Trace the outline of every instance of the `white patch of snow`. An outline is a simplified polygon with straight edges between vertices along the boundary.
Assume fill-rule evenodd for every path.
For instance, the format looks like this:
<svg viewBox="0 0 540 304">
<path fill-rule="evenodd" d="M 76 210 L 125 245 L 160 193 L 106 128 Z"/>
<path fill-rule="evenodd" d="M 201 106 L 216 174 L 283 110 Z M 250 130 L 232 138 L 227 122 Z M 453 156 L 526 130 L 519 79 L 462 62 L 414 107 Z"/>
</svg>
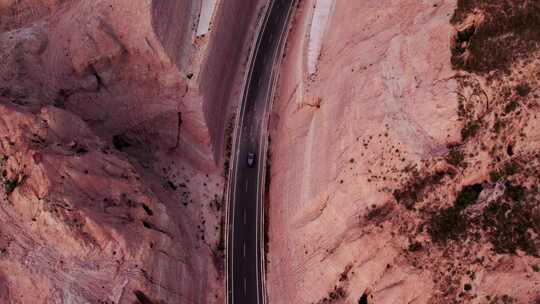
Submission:
<svg viewBox="0 0 540 304">
<path fill-rule="evenodd" d="M 314 8 L 311 25 L 309 36 L 308 53 L 308 60 L 307 62 L 309 75 L 314 74 L 317 70 L 317 65 L 322 46 L 323 39 L 327 28 L 330 23 L 331 18 L 335 4 L 335 0 L 316 0 L 315 8 Z"/>
<path fill-rule="evenodd" d="M 201 8 L 196 35 L 197 35 L 197 37 L 207 34 L 210 30 L 211 23 L 215 8 L 218 1 L 216 0 L 202 0 Z"/>
</svg>

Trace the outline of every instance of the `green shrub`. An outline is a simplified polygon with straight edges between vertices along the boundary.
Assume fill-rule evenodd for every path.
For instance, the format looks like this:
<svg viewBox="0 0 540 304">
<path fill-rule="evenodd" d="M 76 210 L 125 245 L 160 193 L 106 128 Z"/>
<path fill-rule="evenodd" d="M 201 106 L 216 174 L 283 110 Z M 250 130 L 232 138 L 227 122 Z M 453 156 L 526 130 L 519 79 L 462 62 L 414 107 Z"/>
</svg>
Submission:
<svg viewBox="0 0 540 304">
<path fill-rule="evenodd" d="M 365 218 L 369 221 L 380 222 L 385 221 L 392 212 L 393 209 L 391 204 L 385 203 L 387 204 L 381 205 L 383 206 L 378 206 L 370 210 L 365 216 Z"/>
<path fill-rule="evenodd" d="M 504 167 L 504 172 L 505 176 L 510 176 L 519 173 L 519 172 L 521 169 L 520 165 L 517 163 L 513 161 L 506 163 Z"/>
<path fill-rule="evenodd" d="M 510 0 L 457 0 L 457 7 L 451 20 L 452 24 L 459 24 L 470 14 L 477 10 L 482 11 L 485 16 L 484 21 L 475 28 L 472 34 L 465 30 L 455 36 L 456 43 L 463 40 L 467 42 L 468 57 L 465 61 L 462 55 L 466 50 L 452 50 L 452 64 L 456 68 L 485 75 L 491 71 L 506 71 L 517 60 L 532 53 L 538 46 L 540 39 L 540 1 Z"/>
<path fill-rule="evenodd" d="M 325 299 L 323 299 L 322 303 L 329 303 L 334 302 L 341 299 L 345 298 L 347 295 L 346 291 L 341 286 L 339 287 L 335 286 L 333 291 L 331 291 Z"/>
<path fill-rule="evenodd" d="M 521 170 L 521 166 L 516 162 L 512 161 L 507 163 L 506 163 L 502 169 L 498 170 L 494 170 L 490 172 L 490 179 L 492 182 L 496 182 L 504 178 L 511 176 L 520 172 Z"/>
<path fill-rule="evenodd" d="M 508 182 L 504 185 L 506 186 L 505 192 L 505 196 L 516 202 L 523 201 L 526 197 L 526 188 L 520 185 L 514 185 Z"/>
<path fill-rule="evenodd" d="M 8 195 L 11 194 L 18 185 L 18 180 L 16 179 L 10 180 L 8 179 L 4 181 L 4 187 L 5 191 Z"/>
<path fill-rule="evenodd" d="M 408 245 L 408 251 L 412 252 L 416 252 L 422 249 L 423 247 L 423 245 L 419 242 L 416 241 Z"/>
<path fill-rule="evenodd" d="M 469 228 L 470 224 L 469 218 L 464 213 L 464 209 L 477 202 L 479 196 L 483 188 L 481 184 L 472 184 L 464 187 L 458 194 L 452 207 L 447 208 L 440 210 L 429 219 L 428 223 L 428 232 L 432 240 L 436 243 L 445 243 L 449 240 L 456 240 L 465 235 Z"/>
<path fill-rule="evenodd" d="M 513 100 L 512 100 L 505 106 L 504 111 L 507 114 L 511 113 L 519 107 L 519 103 L 517 101 Z"/>
<path fill-rule="evenodd" d="M 393 192 L 393 195 L 397 202 L 402 204 L 408 209 L 413 209 L 414 205 L 419 201 L 422 200 L 425 194 L 425 190 L 430 186 L 433 186 L 441 183 L 442 179 L 451 172 L 436 172 L 425 176 L 420 176 L 416 173 L 406 185 L 402 189 L 398 189 Z"/>
<path fill-rule="evenodd" d="M 488 295 L 488 300 L 490 300 L 489 304 L 511 304 L 515 303 L 515 299 L 507 295 L 502 295 L 504 296 L 495 296 L 492 300 Z"/>
<path fill-rule="evenodd" d="M 483 189 L 482 185 L 480 184 L 472 184 L 474 185 L 469 185 L 464 187 L 460 192 L 456 198 L 455 202 L 454 203 L 454 207 L 455 207 L 462 210 L 473 204 L 477 201 L 480 194 Z"/>
<path fill-rule="evenodd" d="M 497 170 L 494 170 L 490 172 L 490 181 L 492 182 L 496 182 L 500 180 L 503 176 L 501 172 Z"/>
<path fill-rule="evenodd" d="M 531 92 L 531 88 L 528 83 L 523 83 L 516 86 L 516 91 L 520 97 L 525 97 Z"/>
<path fill-rule="evenodd" d="M 494 252 L 505 254 L 515 254 L 517 250 L 521 250 L 526 253 L 532 255 L 537 255 L 536 241 L 530 231 L 532 231 L 536 234 L 540 233 L 540 214 L 531 206 L 521 203 L 512 203 L 501 201 L 493 201 L 486 208 L 482 216 L 482 224 L 484 229 L 487 233 L 489 241 L 492 243 Z"/>
<path fill-rule="evenodd" d="M 493 131 L 497 134 L 499 134 L 502 129 L 505 125 L 501 120 L 497 119 L 495 123 L 494 122 Z"/>
<path fill-rule="evenodd" d="M 475 136 L 480 128 L 480 124 L 476 121 L 469 121 L 471 122 L 467 122 L 463 128 L 462 127 L 461 134 L 462 140 L 465 141 L 470 138 Z"/>
<path fill-rule="evenodd" d="M 463 165 L 463 162 L 465 158 L 464 155 L 459 149 L 455 148 L 451 148 L 448 155 L 446 159 L 448 163 L 454 166 L 458 166 Z"/>
<path fill-rule="evenodd" d="M 462 236 L 467 232 L 469 225 L 469 219 L 463 214 L 461 209 L 452 206 L 441 210 L 430 218 L 427 223 L 428 228 L 427 230 L 433 242 L 443 244 L 450 240 L 456 240 Z"/>
</svg>

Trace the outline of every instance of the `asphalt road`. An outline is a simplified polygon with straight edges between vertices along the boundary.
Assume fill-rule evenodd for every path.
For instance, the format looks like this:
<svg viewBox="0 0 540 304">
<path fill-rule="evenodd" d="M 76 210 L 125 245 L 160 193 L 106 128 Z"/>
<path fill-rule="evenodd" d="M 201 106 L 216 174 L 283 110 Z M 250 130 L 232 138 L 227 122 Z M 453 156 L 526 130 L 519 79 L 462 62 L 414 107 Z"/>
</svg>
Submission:
<svg viewBox="0 0 540 304">
<path fill-rule="evenodd" d="M 270 0 L 269 5 L 260 28 L 251 62 L 238 122 L 235 149 L 232 154 L 229 193 L 227 256 L 227 274 L 228 304 L 266 303 L 264 280 L 264 183 L 266 165 L 267 133 L 268 114 L 271 106 L 277 71 L 282 54 L 289 19 L 296 0 Z M 255 164 L 251 169 L 247 164 L 247 156 L 251 151 L 257 155 Z"/>
</svg>

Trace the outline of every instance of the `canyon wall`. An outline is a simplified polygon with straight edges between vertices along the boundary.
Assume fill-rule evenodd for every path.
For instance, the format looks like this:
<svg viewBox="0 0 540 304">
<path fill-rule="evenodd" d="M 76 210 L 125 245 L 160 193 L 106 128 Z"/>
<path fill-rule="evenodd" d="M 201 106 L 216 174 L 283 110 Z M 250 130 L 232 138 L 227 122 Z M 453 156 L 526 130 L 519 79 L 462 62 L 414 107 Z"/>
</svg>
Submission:
<svg viewBox="0 0 540 304">
<path fill-rule="evenodd" d="M 242 46 L 249 44 L 255 39 L 254 34 L 256 30 L 257 21 L 261 16 L 266 5 L 265 1 L 250 1 L 234 0 L 225 2 L 221 0 L 213 32 L 212 32 L 204 69 L 201 73 L 200 89 L 205 99 L 204 109 L 209 125 L 213 146 L 215 147 L 214 154 L 217 159 L 223 155 L 224 144 L 224 130 L 231 117 L 226 115 L 229 109 L 237 104 L 228 101 L 240 101 L 248 62 L 246 56 L 239 56 L 243 51 Z"/>
<path fill-rule="evenodd" d="M 128 5 L 121 1 L 19 1 L 5 9 L 2 21 L 6 42 L 6 61 L 2 68 L 19 71 L 17 77 L 10 77 L 4 87 L 11 87 L 11 95 L 24 96 L 26 103 L 52 103 L 83 116 L 100 134 L 121 135 L 132 138 L 133 144 L 146 147 L 178 149 L 201 166 L 208 168 L 214 166 L 221 156 L 225 126 L 239 96 L 247 59 L 245 46 L 250 44 L 256 22 L 263 7 L 256 1 L 251 1 L 249 8 L 239 2 L 230 4 L 216 3 L 212 31 L 199 37 L 195 35 L 201 3 L 188 1 L 134 1 Z M 51 22 L 32 23 L 50 15 Z M 22 43 L 33 46 L 33 50 L 23 50 Z M 24 66 L 14 61 L 26 60 Z"/>
<path fill-rule="evenodd" d="M 186 51 L 191 43 L 185 39 L 185 19 L 191 19 L 189 10 L 184 11 L 186 18 L 178 16 L 155 16 L 155 9 L 166 8 L 168 14 L 174 13 L 173 7 L 161 6 L 155 7 L 151 1 L 138 1 L 127 4 L 121 1 L 66 1 L 61 5 L 52 6 L 49 18 L 3 34 L 5 58 L 3 68 L 10 71 L 3 86 L 7 88 L 4 95 L 15 96 L 18 103 L 39 106 L 45 102 L 78 114 L 100 134 L 110 136 L 119 135 L 132 137 L 134 145 L 156 148 L 176 148 L 180 138 L 187 138 L 182 145 L 184 152 L 208 166 L 212 161 L 208 130 L 200 102 L 184 98 L 188 90 L 186 72 L 177 68 L 178 57 L 169 57 L 169 54 L 179 52 L 178 40 L 187 42 Z M 16 3 L 25 12 L 32 10 L 23 6 L 26 2 Z M 179 20 L 180 27 L 175 27 L 171 20 Z M 181 123 L 185 127 L 181 135 L 179 128 Z M 14 21 L 19 20 L 14 7 Z M 166 23 L 154 22 L 154 17 Z M 187 56 L 187 52 L 178 56 Z"/>
<path fill-rule="evenodd" d="M 224 178 L 219 163 L 226 119 L 234 109 L 245 68 L 241 66 L 247 59 L 258 11 L 242 9 L 240 1 L 231 6 L 220 4 L 213 7 L 201 1 L 121 0 L 80 1 L 76 0 L 25 0 L 21 1 L 0 1 L 0 133 L 0 149 L 3 187 L 0 205 L 0 302 L 11 303 L 217 303 L 223 301 L 223 202 Z M 207 31 L 198 37 L 195 32 L 203 6 Z M 223 61 L 222 55 L 234 56 L 234 60 Z"/>
<path fill-rule="evenodd" d="M 301 1 L 291 28 L 270 124 L 271 148 L 268 224 L 267 282 L 269 303 L 535 303 L 539 301 L 538 232 L 538 199 L 535 190 L 538 137 L 530 132 L 537 127 L 538 93 L 539 66 L 535 31 L 537 4 L 521 5 L 508 0 L 504 6 L 488 1 L 369 1 L 336 1 L 329 11 L 317 12 L 322 1 Z M 319 16 L 329 12 L 326 29 Z"/>
</svg>

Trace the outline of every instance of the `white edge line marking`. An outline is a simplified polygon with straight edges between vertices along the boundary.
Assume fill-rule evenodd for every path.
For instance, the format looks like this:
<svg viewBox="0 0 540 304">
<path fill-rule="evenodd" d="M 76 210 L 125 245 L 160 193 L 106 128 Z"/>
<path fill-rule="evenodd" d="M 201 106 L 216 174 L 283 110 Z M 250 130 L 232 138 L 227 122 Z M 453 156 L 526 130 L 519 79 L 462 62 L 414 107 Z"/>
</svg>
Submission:
<svg viewBox="0 0 540 304">
<path fill-rule="evenodd" d="M 275 54 L 273 62 L 277 64 L 272 66 L 272 70 L 270 80 L 272 83 L 270 89 L 268 90 L 264 110 L 263 120 L 261 126 L 261 133 L 266 135 L 260 137 L 259 152 L 259 159 L 264 160 L 259 163 L 259 167 L 263 166 L 263 170 L 259 170 L 259 178 L 265 186 L 266 174 L 266 152 L 268 148 L 268 136 L 266 136 L 268 130 L 269 114 L 267 109 L 272 107 L 275 90 L 279 76 L 281 61 L 285 46 L 284 42 L 288 36 L 291 12 L 295 6 L 293 2 L 289 7 L 285 20 L 286 24 L 285 24 L 278 43 L 279 48 Z M 259 258 L 260 252 L 264 252 L 264 243 L 265 239 L 264 232 L 264 191 L 260 191 L 261 187 L 257 187 L 257 197 L 263 206 L 262 210 L 257 212 L 257 217 L 262 217 L 263 220 L 258 222 L 256 243 L 260 246 L 257 252 L 257 261 L 261 261 L 261 265 L 257 269 L 257 284 L 258 294 L 260 294 L 259 285 L 259 278 L 261 278 L 265 286 L 265 277 L 260 276 L 260 267 L 263 268 L 262 273 L 266 274 L 265 265 L 265 256 L 262 260 Z M 266 303 L 266 294 L 262 295 L 263 303 Z M 262 236 L 262 242 L 258 239 Z M 260 204 L 256 204 L 257 208 Z"/>
<path fill-rule="evenodd" d="M 237 127 L 234 133 L 233 139 L 234 161 L 229 169 L 228 192 L 228 205 L 226 217 L 226 233 L 225 240 L 227 249 L 227 253 L 225 261 L 226 301 L 228 304 L 230 299 L 234 302 L 234 289 L 229 289 L 229 262 L 232 268 L 230 281 L 234 282 L 234 259 L 228 254 L 231 250 L 234 254 L 234 230 L 235 215 L 234 217 L 236 184 L 234 182 L 234 189 L 231 190 L 232 181 L 236 179 L 237 167 L 239 152 L 238 145 L 240 144 L 243 125 L 243 118 L 245 114 L 245 108 L 247 96 L 251 81 L 253 69 L 253 63 L 250 67 L 245 77 L 242 98 L 239 111 L 237 112 L 236 125 Z M 251 48 L 250 57 L 247 62 L 252 63 L 257 54 L 262 37 L 261 29 L 265 29 L 268 21 L 270 9 L 274 3 L 273 1 L 264 7 L 264 17 L 263 21 L 259 23 L 255 32 L 257 36 L 254 48 Z M 283 38 L 288 36 L 288 32 L 290 21 L 290 15 L 296 5 L 292 4 L 287 13 L 285 27 L 280 38 L 280 49 L 274 56 L 280 55 L 277 66 L 281 65 L 281 59 L 285 45 L 282 44 Z M 256 238 L 259 245 L 259 250 L 264 251 L 264 243 L 260 242 L 259 237 L 264 228 L 263 221 L 259 221 L 256 234 Z M 272 73 L 272 86 L 269 92 L 272 100 L 279 77 L 279 69 L 277 74 Z M 262 132 L 267 132 L 267 127 L 268 119 L 267 115 L 263 115 Z M 261 277 L 259 267 L 257 267 L 257 294 L 260 295 L 260 289 L 259 278 Z M 266 151 L 268 143 L 267 136 L 262 136 L 259 143 L 264 142 L 264 151 Z M 257 196 L 263 203 L 264 193 L 260 192 L 260 187 L 257 187 Z M 273 100 L 265 103 L 265 111 L 269 105 L 272 104 Z M 263 153 L 263 164 L 266 165 L 266 153 Z M 262 175 L 262 180 L 265 181 L 265 174 L 259 170 L 259 175 Z M 261 212 L 257 212 L 257 217 L 260 217 L 262 211 L 264 219 L 264 207 Z M 260 251 L 256 251 L 257 261 L 259 261 Z M 266 303 L 266 295 L 262 295 L 263 303 Z M 265 265 L 264 260 L 262 264 L 263 272 L 265 274 Z M 233 211 L 231 227 L 230 213 L 231 209 Z M 245 282 L 246 278 L 244 276 L 244 292 L 246 292 Z M 259 155 L 261 155 L 261 145 L 259 145 Z M 265 277 L 262 278 L 264 285 Z M 232 200 L 232 209 L 230 208 Z M 229 291 L 231 295 L 229 300 Z M 231 237 L 231 242 L 228 241 Z M 275 66 L 271 69 L 274 70 Z"/>
</svg>

